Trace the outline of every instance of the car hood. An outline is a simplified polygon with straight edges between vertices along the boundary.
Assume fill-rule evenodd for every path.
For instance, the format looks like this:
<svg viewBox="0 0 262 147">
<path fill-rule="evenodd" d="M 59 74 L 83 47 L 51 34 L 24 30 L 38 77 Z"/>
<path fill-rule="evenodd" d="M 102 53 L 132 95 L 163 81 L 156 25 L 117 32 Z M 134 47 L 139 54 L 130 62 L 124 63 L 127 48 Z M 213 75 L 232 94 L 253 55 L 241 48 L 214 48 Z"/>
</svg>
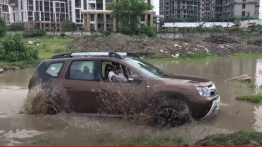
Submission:
<svg viewBox="0 0 262 147">
<path fill-rule="evenodd" d="M 176 82 L 176 83 L 180 83 L 193 85 L 197 85 L 201 86 L 199 85 L 206 86 L 212 84 L 212 81 L 209 80 L 204 78 L 191 75 L 177 75 L 172 74 L 165 76 L 158 79 L 167 84 L 171 83 L 169 84 Z"/>
</svg>

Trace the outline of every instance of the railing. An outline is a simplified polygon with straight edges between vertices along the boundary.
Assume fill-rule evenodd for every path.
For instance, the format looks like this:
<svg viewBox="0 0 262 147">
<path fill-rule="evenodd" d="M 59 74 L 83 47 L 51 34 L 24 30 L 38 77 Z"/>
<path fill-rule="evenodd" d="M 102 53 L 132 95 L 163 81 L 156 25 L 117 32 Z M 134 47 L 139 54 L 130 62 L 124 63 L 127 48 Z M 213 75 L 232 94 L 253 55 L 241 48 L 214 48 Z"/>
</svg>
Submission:
<svg viewBox="0 0 262 147">
<path fill-rule="evenodd" d="M 106 23 L 113 23 L 113 19 L 108 19 L 107 18 Z"/>
<path fill-rule="evenodd" d="M 89 7 L 88 10 L 95 10 L 95 7 Z"/>
</svg>

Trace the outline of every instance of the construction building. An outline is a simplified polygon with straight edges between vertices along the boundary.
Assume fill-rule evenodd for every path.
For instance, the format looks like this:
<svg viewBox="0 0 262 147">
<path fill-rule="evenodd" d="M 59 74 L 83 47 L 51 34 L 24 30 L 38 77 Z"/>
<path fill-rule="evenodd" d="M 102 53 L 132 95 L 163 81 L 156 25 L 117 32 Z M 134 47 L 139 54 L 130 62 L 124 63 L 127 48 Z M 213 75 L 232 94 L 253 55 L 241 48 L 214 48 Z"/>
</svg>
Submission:
<svg viewBox="0 0 262 147">
<path fill-rule="evenodd" d="M 24 24 L 25 28 L 30 29 L 35 27 L 41 29 L 48 31 L 61 31 L 61 22 L 65 20 L 65 19 L 69 19 L 73 22 L 78 26 L 82 26 L 83 25 L 83 21 L 81 11 L 81 0 L 5 0 L 3 1 L 8 1 L 10 18 L 9 19 L 10 23 L 19 23 Z"/>
<path fill-rule="evenodd" d="M 238 17 L 245 16 L 249 15 L 258 18 L 259 14 L 259 6 L 260 0 L 159 0 L 159 7 L 160 15 L 164 15 L 166 21 L 172 20 L 173 18 L 177 18 L 189 20 L 193 18 L 195 20 L 199 21 L 203 20 L 207 20 L 211 18 L 215 18 L 216 20 L 221 19 L 221 17 L 227 18 L 232 17 Z"/>
<path fill-rule="evenodd" d="M 10 24 L 15 23 L 19 23 L 24 25 L 26 29 L 37 28 L 42 29 L 46 31 L 62 31 L 61 23 L 66 19 L 68 19 L 74 23 L 75 23 L 78 29 L 81 30 L 86 29 L 84 30 L 90 31 L 90 26 L 92 26 L 95 30 L 100 31 L 105 31 L 110 26 L 115 32 L 116 28 L 116 22 L 111 16 L 111 11 L 106 10 L 106 6 L 114 0 L 0 0 L 0 8 L 1 16 L 5 18 Z M 156 14 L 152 11 L 146 13 L 144 19 L 142 16 L 142 21 L 145 22 L 149 21 L 153 27 L 153 15 Z M 151 0 L 146 0 L 147 3 L 151 4 Z"/>
<path fill-rule="evenodd" d="M 106 8 L 108 4 L 109 4 L 114 0 L 84 0 L 84 6 L 82 10 L 82 13 L 84 17 L 84 26 L 85 30 L 90 31 L 90 28 L 93 28 L 98 31 L 105 31 L 108 29 L 106 28 L 110 28 L 114 31 L 116 31 L 116 20 L 111 15 L 111 11 Z M 154 18 L 155 12 L 153 11 L 148 11 L 150 12 L 146 12 L 144 16 L 141 17 L 141 22 L 147 24 L 148 24 L 149 22 L 150 26 L 154 26 Z M 151 5 L 151 0 L 146 0 L 147 3 Z"/>
<path fill-rule="evenodd" d="M 194 20 L 201 20 L 205 15 L 205 17 L 211 15 L 210 13 L 211 11 L 210 6 L 212 2 L 206 3 L 206 5 L 202 2 L 203 0 L 159 0 L 159 4 L 160 8 L 159 7 L 160 15 L 165 15 L 165 20 L 168 21 L 174 19 L 172 18 L 177 18 L 189 20 L 191 19 Z M 208 1 L 209 0 L 204 0 L 206 1 Z"/>
<path fill-rule="evenodd" d="M 215 0 L 214 7 L 214 15 L 216 19 L 218 19 L 222 17 L 226 18 L 229 17 L 235 17 L 248 16 L 248 13 L 250 16 L 254 16 L 258 18 L 259 14 L 259 8 L 260 0 Z"/>
<path fill-rule="evenodd" d="M 10 21 L 10 15 L 9 11 L 10 13 L 9 7 L 8 0 L 0 0 L 0 16 L 1 16 L 8 22 L 6 23 L 10 23 L 9 19 Z"/>
</svg>

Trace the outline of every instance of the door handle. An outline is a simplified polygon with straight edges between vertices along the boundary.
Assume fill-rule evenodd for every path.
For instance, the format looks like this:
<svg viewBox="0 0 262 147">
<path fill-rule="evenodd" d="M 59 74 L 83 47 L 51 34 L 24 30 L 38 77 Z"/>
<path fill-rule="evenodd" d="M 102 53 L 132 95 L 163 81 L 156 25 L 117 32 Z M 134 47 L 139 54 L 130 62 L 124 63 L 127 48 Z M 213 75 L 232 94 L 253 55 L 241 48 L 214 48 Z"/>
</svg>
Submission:
<svg viewBox="0 0 262 147">
<path fill-rule="evenodd" d="M 71 89 L 71 86 L 66 86 L 63 88 L 67 89 Z"/>
</svg>

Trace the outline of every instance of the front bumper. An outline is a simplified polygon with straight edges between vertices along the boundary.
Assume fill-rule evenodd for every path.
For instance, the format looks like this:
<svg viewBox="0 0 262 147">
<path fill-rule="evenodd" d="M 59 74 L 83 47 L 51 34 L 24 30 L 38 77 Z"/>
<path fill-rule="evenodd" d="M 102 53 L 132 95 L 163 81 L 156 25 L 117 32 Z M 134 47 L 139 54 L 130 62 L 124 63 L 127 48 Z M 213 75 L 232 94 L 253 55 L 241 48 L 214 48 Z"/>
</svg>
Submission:
<svg viewBox="0 0 262 147">
<path fill-rule="evenodd" d="M 214 100 L 210 109 L 208 113 L 202 118 L 200 119 L 203 120 L 208 118 L 212 118 L 216 116 L 220 108 L 220 95 L 217 100 Z"/>
</svg>

